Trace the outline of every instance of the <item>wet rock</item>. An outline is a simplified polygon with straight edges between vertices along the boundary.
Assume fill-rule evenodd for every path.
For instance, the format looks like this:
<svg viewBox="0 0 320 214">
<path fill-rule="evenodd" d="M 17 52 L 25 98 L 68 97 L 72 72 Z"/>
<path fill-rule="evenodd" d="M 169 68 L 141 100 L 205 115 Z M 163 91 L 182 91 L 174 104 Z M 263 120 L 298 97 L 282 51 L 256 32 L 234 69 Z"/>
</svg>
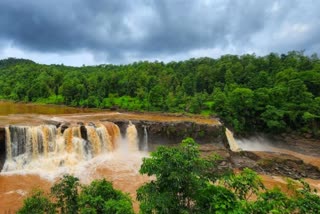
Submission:
<svg viewBox="0 0 320 214">
<path fill-rule="evenodd" d="M 262 167 L 267 174 L 278 175 L 290 177 L 296 179 L 303 177 L 305 177 L 308 175 L 309 178 L 318 179 L 320 178 L 320 170 L 316 167 L 309 164 L 304 163 L 303 161 L 298 158 L 286 154 L 272 153 L 268 153 L 267 155 L 263 155 L 260 151 L 261 159 L 257 162 L 260 167 Z"/>
<path fill-rule="evenodd" d="M 88 125 L 89 126 L 95 127 L 96 129 L 96 125 L 92 122 L 89 122 Z"/>
<path fill-rule="evenodd" d="M 120 108 L 117 106 L 113 106 L 109 108 L 111 109 L 110 110 L 112 111 L 116 111 Z"/>
<path fill-rule="evenodd" d="M 81 137 L 85 140 L 88 141 L 88 136 L 86 127 L 83 125 L 81 125 L 80 128 Z"/>
<path fill-rule="evenodd" d="M 82 122 L 77 122 L 77 125 L 83 126 L 85 124 Z"/>
<path fill-rule="evenodd" d="M 69 128 L 69 125 L 65 124 L 63 124 L 60 126 L 61 130 L 62 135 L 66 129 Z"/>
<path fill-rule="evenodd" d="M 58 128 L 61 124 L 61 122 L 53 120 L 45 120 L 44 123 L 49 125 L 53 125 L 57 127 Z"/>
<path fill-rule="evenodd" d="M 0 127 L 0 172 L 2 169 L 5 161 L 6 155 L 6 151 L 5 136 L 5 129 L 4 127 Z"/>
<path fill-rule="evenodd" d="M 199 124 L 194 122 L 184 121 L 174 121 L 170 122 L 154 121 L 134 120 L 130 121 L 136 126 L 139 136 L 140 140 L 143 136 L 145 127 L 147 128 L 148 134 L 148 139 L 150 143 L 155 144 L 175 144 L 179 143 L 184 139 L 188 137 L 192 137 L 198 143 L 222 143 L 224 136 L 224 131 L 223 126 L 219 125 Z M 113 122 L 118 125 L 120 129 L 122 134 L 124 134 L 130 120 L 107 120 Z"/>
<path fill-rule="evenodd" d="M 232 168 L 242 169 L 247 167 L 252 169 L 261 174 L 284 176 L 289 177 L 294 179 L 305 178 L 320 179 L 320 171 L 317 167 L 310 164 L 306 164 L 300 159 L 296 157 L 290 155 L 278 153 L 270 152 L 252 152 L 248 151 L 236 152 L 229 152 L 229 157 L 222 160 L 231 163 Z M 225 163 L 221 164 L 225 166 Z"/>
</svg>

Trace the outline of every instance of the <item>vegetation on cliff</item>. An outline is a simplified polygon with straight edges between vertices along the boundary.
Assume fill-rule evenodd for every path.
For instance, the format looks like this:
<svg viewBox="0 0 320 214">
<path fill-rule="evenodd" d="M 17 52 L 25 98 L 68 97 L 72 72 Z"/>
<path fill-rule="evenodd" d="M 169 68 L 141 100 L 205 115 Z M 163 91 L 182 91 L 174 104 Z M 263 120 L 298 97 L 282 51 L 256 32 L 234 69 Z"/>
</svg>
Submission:
<svg viewBox="0 0 320 214">
<path fill-rule="evenodd" d="M 112 184 L 104 179 L 100 180 L 95 180 L 89 185 L 79 185 L 79 179 L 70 175 L 66 175 L 51 188 L 51 193 L 48 197 L 41 189 L 36 191 L 29 197 L 24 200 L 24 206 L 17 212 L 20 214 L 28 214 L 32 213 L 36 214 L 45 213 L 57 213 L 68 214 L 87 213 L 85 214 L 104 213 L 133 214 L 132 202 L 130 197 L 120 191 L 113 188 Z"/>
<path fill-rule="evenodd" d="M 62 65 L 41 65 L 28 60 L 12 59 L 0 60 L 0 98 L 21 101 L 61 104 L 75 106 L 105 108 L 119 108 L 128 110 L 202 113 L 212 115 L 217 115 L 234 128 L 235 132 L 245 132 L 251 130 L 278 132 L 298 131 L 302 133 L 311 133 L 315 136 L 320 136 L 320 60 L 316 55 L 306 56 L 301 52 L 292 51 L 281 55 L 273 53 L 262 57 L 253 55 L 225 55 L 218 59 L 202 58 L 170 63 L 154 62 L 139 62 L 127 65 L 106 65 L 75 67 L 70 67 Z"/>
<path fill-rule="evenodd" d="M 287 193 L 282 192 L 279 188 L 266 189 L 261 180 L 255 172 L 247 168 L 237 174 L 227 169 L 218 168 L 219 158 L 215 156 L 204 158 L 200 156 L 199 145 L 189 138 L 176 147 L 160 147 L 147 158 L 144 158 L 139 172 L 156 178 L 137 189 L 137 198 L 140 202 L 140 213 L 161 213 L 165 214 L 178 213 L 235 213 L 239 214 L 244 213 L 260 214 L 277 213 L 306 213 L 310 214 L 317 213 L 320 209 L 320 197 L 303 181 L 288 180 Z M 103 213 L 110 213 L 127 214 L 133 213 L 131 200 L 128 195 L 113 189 L 112 184 L 104 180 L 93 181 L 89 186 L 81 186 L 75 177 L 67 175 L 51 189 L 52 198 L 45 196 L 43 192 L 37 192 L 24 201 L 24 205 L 18 213 Z"/>
</svg>

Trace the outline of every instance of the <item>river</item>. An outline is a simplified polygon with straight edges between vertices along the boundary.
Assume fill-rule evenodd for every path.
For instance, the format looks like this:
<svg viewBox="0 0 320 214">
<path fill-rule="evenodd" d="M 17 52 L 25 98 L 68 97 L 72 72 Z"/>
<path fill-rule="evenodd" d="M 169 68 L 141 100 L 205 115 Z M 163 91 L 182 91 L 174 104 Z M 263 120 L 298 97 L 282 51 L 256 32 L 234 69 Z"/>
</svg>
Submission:
<svg viewBox="0 0 320 214">
<path fill-rule="evenodd" d="M 51 185 L 62 175 L 68 172 L 80 178 L 81 183 L 90 183 L 93 179 L 104 178 L 112 182 L 116 188 L 128 193 L 135 199 L 137 188 L 151 179 L 149 177 L 140 175 L 138 171 L 142 162 L 142 158 L 148 156 L 148 151 L 139 151 L 137 144 L 141 143 L 137 137 L 137 130 L 132 126 L 127 127 L 126 134 L 119 135 L 119 139 L 115 140 L 119 131 L 113 124 L 106 121 L 111 120 L 139 120 L 164 122 L 189 121 L 201 124 L 220 125 L 219 120 L 195 116 L 191 117 L 182 115 L 147 113 L 130 113 L 92 109 L 72 108 L 64 106 L 28 104 L 5 102 L 1 101 L 0 106 L 0 127 L 7 127 L 6 131 L 11 133 L 10 143 L 14 143 L 15 133 L 24 133 L 26 137 L 21 140 L 30 146 L 21 155 L 21 151 L 16 154 L 12 151 L 14 161 L 8 161 L 0 175 L 0 213 L 13 213 L 21 207 L 23 199 L 35 189 L 40 188 L 49 191 Z M 288 150 L 267 146 L 255 150 L 279 151 L 296 156 L 309 163 L 313 162 L 320 168 L 320 158 Z M 92 126 L 86 126 L 88 137 L 93 143 L 90 152 L 86 152 L 87 148 L 79 146 L 82 142 L 77 138 L 81 133 L 79 123 L 96 124 Z M 57 134 L 57 129 L 52 126 L 40 126 L 53 122 L 60 123 L 67 123 L 74 128 L 67 129 L 62 135 Z M 278 176 L 263 176 L 265 184 L 270 187 L 278 184 L 283 185 L 284 179 Z M 312 185 L 320 190 L 320 181 L 308 179 Z M 34 144 L 40 145 L 41 140 L 41 151 L 43 155 L 39 155 L 40 148 L 36 153 Z M 44 138 L 39 141 L 39 137 L 28 138 L 28 136 L 40 135 Z M 239 141 L 239 145 L 245 148 L 246 141 Z M 66 147 L 59 147 L 61 141 L 66 141 Z M 138 211 L 138 203 L 134 200 L 134 209 Z M 55 140 L 54 149 L 49 146 Z M 252 142 L 248 149 L 254 149 Z M 19 143 L 11 148 L 19 148 Z M 8 128 L 8 125 L 14 125 L 14 127 Z M 103 132 L 106 137 L 102 138 Z"/>
<path fill-rule="evenodd" d="M 138 150 L 137 132 L 134 127 L 128 127 L 127 134 L 121 136 L 116 149 L 110 149 L 107 145 L 99 147 L 103 141 L 108 141 L 108 139 L 99 139 L 102 132 L 108 130 L 110 135 L 110 124 L 107 122 L 101 123 L 101 121 L 118 120 L 169 121 L 171 122 L 180 121 L 186 121 L 195 122 L 201 124 L 220 124 L 218 120 L 199 117 L 188 117 L 180 115 L 170 114 L 140 113 L 131 113 L 92 109 L 73 108 L 64 106 L 16 103 L 0 101 L 0 127 L 7 127 L 5 132 L 10 132 L 10 148 L 17 148 L 22 146 L 15 141 L 20 141 L 24 144 L 28 144 L 21 155 L 19 149 L 10 152 L 10 157 L 12 161 L 7 160 L 3 170 L 0 174 L 0 210 L 8 213 L 17 211 L 22 204 L 23 199 L 35 189 L 42 188 L 49 191 L 51 185 L 63 174 L 68 172 L 80 178 L 81 183 L 90 183 L 93 179 L 104 178 L 113 182 L 114 186 L 122 191 L 127 192 L 135 199 L 137 188 L 150 179 L 149 177 L 140 175 L 138 171 L 142 162 L 142 158 L 148 156 L 148 152 Z M 90 154 L 84 154 L 83 149 L 76 148 L 77 138 L 72 136 L 79 125 L 79 123 L 94 123 L 97 127 L 87 126 L 88 137 L 95 143 Z M 56 127 L 40 125 L 49 123 L 47 122 L 66 123 L 74 127 L 70 132 L 70 136 L 74 139 L 67 140 L 66 137 L 68 130 L 61 136 L 56 134 Z M 50 151 L 50 141 L 49 137 L 45 140 L 45 135 L 54 138 L 57 143 L 63 140 L 70 141 L 66 148 L 55 145 L 58 150 Z M 39 156 L 39 150 L 34 150 L 34 143 L 39 144 L 39 136 L 42 138 L 41 141 L 43 155 Z M 111 133 L 109 141 L 112 141 L 118 131 L 111 127 Z M 134 209 L 138 211 L 138 203 L 134 201 Z M 70 146 L 75 150 L 70 153 Z M 10 128 L 7 125 L 15 125 Z M 102 152 L 103 148 L 108 151 Z M 36 143 L 34 139 L 38 139 Z"/>
</svg>

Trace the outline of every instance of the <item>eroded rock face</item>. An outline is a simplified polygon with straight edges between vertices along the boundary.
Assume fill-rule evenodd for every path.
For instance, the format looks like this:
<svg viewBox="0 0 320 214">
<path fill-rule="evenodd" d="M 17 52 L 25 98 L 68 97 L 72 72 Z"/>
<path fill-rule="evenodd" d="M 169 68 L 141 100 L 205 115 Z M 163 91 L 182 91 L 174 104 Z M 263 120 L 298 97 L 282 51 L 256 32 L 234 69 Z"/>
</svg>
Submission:
<svg viewBox="0 0 320 214">
<path fill-rule="evenodd" d="M 273 175 L 283 176 L 288 177 L 295 179 L 305 178 L 320 179 L 320 169 L 316 166 L 305 162 L 301 159 L 292 155 L 288 154 L 281 153 L 275 152 L 254 152 L 248 151 L 236 152 L 232 152 L 226 148 L 210 144 L 211 145 L 201 145 L 200 150 L 203 155 L 208 155 L 214 153 L 218 154 L 222 159 L 219 164 L 220 168 L 240 169 L 241 170 L 247 167 L 248 168 L 252 169 L 260 174 Z"/>
<path fill-rule="evenodd" d="M 0 127 L 0 172 L 4 164 L 6 156 L 5 138 L 5 129 L 4 127 Z"/>
<path fill-rule="evenodd" d="M 265 174 L 276 175 L 280 175 L 288 177 L 295 179 L 305 178 L 320 179 L 320 172 L 319 168 L 313 165 L 305 163 L 304 161 L 299 158 L 286 154 L 272 153 L 267 156 L 263 155 L 262 156 L 258 154 L 259 158 L 257 162 L 256 166 L 254 169 L 258 168 L 262 169 Z"/>
<path fill-rule="evenodd" d="M 221 143 L 225 141 L 224 128 L 222 125 L 218 125 L 198 124 L 194 122 L 181 121 L 177 122 L 163 122 L 141 121 L 131 121 L 135 125 L 139 135 L 139 139 L 143 139 L 143 135 L 145 134 L 145 128 L 148 135 L 148 141 L 154 144 L 176 144 L 181 142 L 184 138 L 190 137 L 194 139 L 198 143 Z M 116 120 L 114 121 L 110 121 L 118 125 L 121 131 L 121 133 L 125 133 L 125 130 L 129 123 L 129 121 Z"/>
</svg>

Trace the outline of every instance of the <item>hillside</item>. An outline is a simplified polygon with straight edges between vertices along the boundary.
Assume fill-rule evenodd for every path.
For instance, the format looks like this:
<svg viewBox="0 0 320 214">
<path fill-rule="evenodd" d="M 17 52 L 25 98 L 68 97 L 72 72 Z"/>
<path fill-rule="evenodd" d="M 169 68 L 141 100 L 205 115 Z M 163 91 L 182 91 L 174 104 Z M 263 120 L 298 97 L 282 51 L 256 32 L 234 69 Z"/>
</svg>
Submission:
<svg viewBox="0 0 320 214">
<path fill-rule="evenodd" d="M 292 51 L 282 55 L 271 53 L 265 56 L 245 55 L 226 55 L 216 59 L 206 58 L 190 59 L 185 61 L 165 63 L 159 62 L 138 62 L 126 65 L 105 65 L 74 67 L 70 67 L 62 65 L 42 65 L 28 60 L 11 58 L 0 61 L 0 98 L 18 101 L 59 104 L 65 104 L 71 106 L 122 109 L 132 111 L 147 111 L 180 112 L 218 116 L 236 132 L 241 134 L 254 131 L 271 132 L 296 132 L 316 137 L 320 137 L 320 61 L 317 55 L 306 56 L 301 52 Z"/>
</svg>

